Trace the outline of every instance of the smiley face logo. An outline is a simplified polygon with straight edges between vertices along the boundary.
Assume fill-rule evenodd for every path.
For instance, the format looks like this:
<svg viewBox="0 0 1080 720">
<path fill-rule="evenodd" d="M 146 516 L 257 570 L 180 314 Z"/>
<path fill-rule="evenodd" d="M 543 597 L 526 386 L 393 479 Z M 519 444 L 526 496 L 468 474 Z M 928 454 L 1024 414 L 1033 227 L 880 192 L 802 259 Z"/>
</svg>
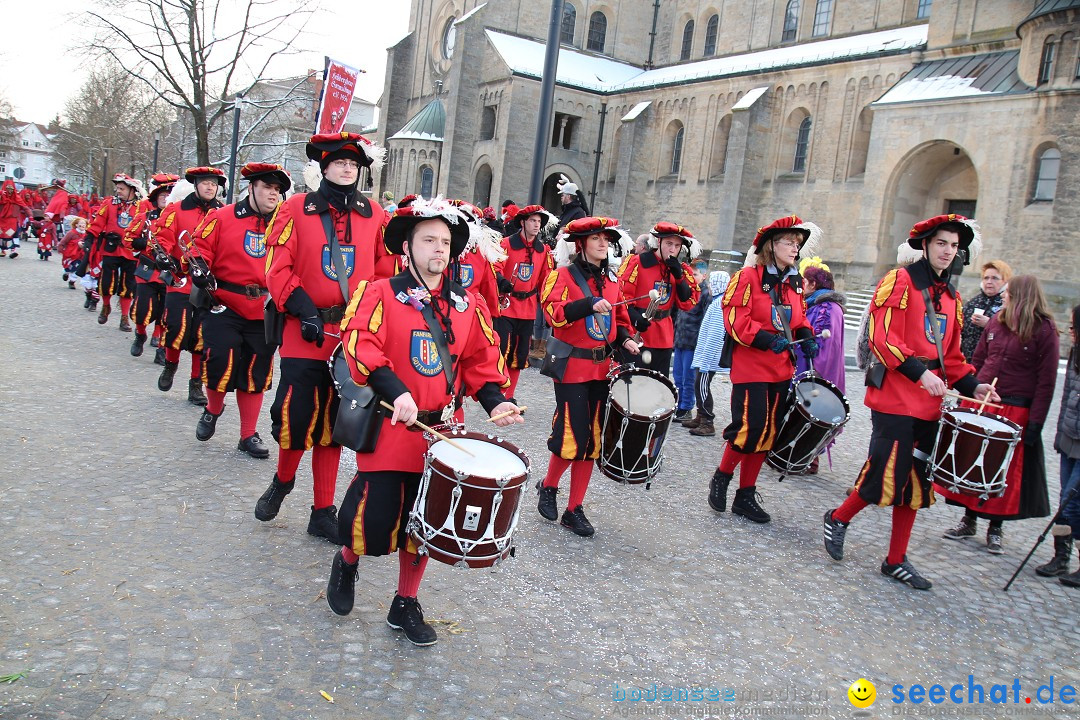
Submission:
<svg viewBox="0 0 1080 720">
<path fill-rule="evenodd" d="M 876 690 L 875 686 L 864 678 L 861 678 L 851 685 L 848 690 L 848 697 L 851 704 L 857 708 L 865 709 L 873 705 L 876 699 Z"/>
</svg>

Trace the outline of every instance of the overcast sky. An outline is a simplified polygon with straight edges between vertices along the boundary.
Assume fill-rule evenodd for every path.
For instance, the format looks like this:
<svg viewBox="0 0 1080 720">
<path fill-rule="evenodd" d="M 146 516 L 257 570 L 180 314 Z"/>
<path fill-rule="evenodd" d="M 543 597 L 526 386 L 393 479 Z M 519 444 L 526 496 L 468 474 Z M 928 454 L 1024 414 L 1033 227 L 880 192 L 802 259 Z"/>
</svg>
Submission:
<svg viewBox="0 0 1080 720">
<path fill-rule="evenodd" d="M 86 57 L 70 50 L 85 34 L 86 22 L 79 19 L 79 13 L 92 4 L 91 0 L 0 0 L 0 21 L 3 25 L 3 38 L 0 42 L 0 94 L 13 105 L 16 119 L 46 124 L 58 114 L 62 114 L 65 101 L 76 92 L 85 78 Z M 357 96 L 376 102 L 381 92 L 385 73 L 386 49 L 402 38 L 408 31 L 409 2 L 405 0 L 322 0 L 323 11 L 308 24 L 309 35 L 304 43 L 309 52 L 282 60 L 272 74 L 277 77 L 300 75 L 310 69 L 322 69 L 324 54 L 366 71 L 358 80 Z M 364 20 L 355 19 L 361 12 Z M 233 0 L 221 0 L 224 5 Z"/>
</svg>

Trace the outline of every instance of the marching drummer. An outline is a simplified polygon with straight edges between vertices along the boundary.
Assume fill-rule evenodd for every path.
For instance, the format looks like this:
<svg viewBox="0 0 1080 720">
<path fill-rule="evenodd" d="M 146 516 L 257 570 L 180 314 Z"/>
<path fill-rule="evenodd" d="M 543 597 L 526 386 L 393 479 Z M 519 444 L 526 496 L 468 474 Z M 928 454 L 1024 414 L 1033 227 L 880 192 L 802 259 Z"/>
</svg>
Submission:
<svg viewBox="0 0 1080 720">
<path fill-rule="evenodd" d="M 824 545 L 833 560 L 842 560 L 846 530 L 854 515 L 870 504 L 893 507 L 891 536 L 888 554 L 880 568 L 881 574 L 920 590 L 929 590 L 933 585 L 908 562 L 906 553 L 917 510 L 930 506 L 936 500 L 929 475 L 929 455 L 937 434 L 943 396 L 950 385 L 965 396 L 997 402 L 999 397 L 990 384 L 979 383 L 972 366 L 966 362 L 960 348 L 960 299 L 949 270 L 958 252 L 967 248 L 977 236 L 977 225 L 961 215 L 940 215 L 917 223 L 909 233 L 908 245 L 922 252 L 922 257 L 911 265 L 888 272 L 879 283 L 870 306 L 870 345 L 878 363 L 879 373 L 868 373 L 865 403 L 871 410 L 872 431 L 868 456 L 846 502 L 824 514 Z"/>
<path fill-rule="evenodd" d="M 339 517 L 339 532 L 344 544 L 334 557 L 327 590 L 328 605 L 341 616 L 352 610 L 359 555 L 379 556 L 397 552 L 399 559 L 398 586 L 386 622 L 415 645 L 432 645 L 438 640 L 434 629 L 426 623 L 416 596 L 429 556 L 417 554 L 418 545 L 407 533 L 409 514 L 419 490 L 428 442 L 415 423 L 438 426 L 447 422 L 459 407 L 463 395 L 474 397 L 491 416 L 505 415 L 494 421 L 499 427 L 524 422 L 516 405 L 506 400 L 501 390 L 509 384 L 486 304 L 450 279 L 447 273 L 451 260 L 462 252 L 469 238 L 468 221 L 457 207 L 443 200 L 419 201 L 395 211 L 384 231 L 387 251 L 408 256 L 408 269 L 389 279 L 361 283 L 354 292 L 343 322 L 342 345 L 354 382 L 369 386 L 394 409 L 383 417 L 374 452 L 357 454 L 357 471 L 343 501 Z M 442 359 L 453 365 L 447 372 Z"/>
<path fill-rule="evenodd" d="M 736 272 L 726 289 L 722 302 L 729 341 L 725 342 L 724 355 L 731 359 L 731 421 L 722 434 L 726 441 L 720 463 L 711 480 L 708 502 L 714 511 L 723 512 L 727 509 L 727 490 L 737 467 L 741 467 L 739 486 L 730 510 L 756 523 L 768 523 L 772 518 L 759 503 L 756 482 L 767 453 L 771 449 L 786 408 L 786 401 L 795 366 L 792 343 L 798 341 L 809 358 L 817 357 L 818 347 L 805 315 L 802 282 L 795 263 L 801 251 L 809 252 L 816 244 L 821 231 L 817 226 L 791 214 L 757 230 L 751 250 L 756 262 Z"/>
<path fill-rule="evenodd" d="M 551 455 L 546 475 L 539 493 L 538 512 L 552 522 L 558 517 L 556 497 L 560 478 L 568 467 L 572 471 L 568 505 L 561 518 L 561 525 L 584 537 L 592 536 L 595 530 L 583 512 L 583 502 L 594 463 L 600 451 L 600 406 L 608 394 L 607 376 L 611 354 L 620 347 L 635 355 L 639 352 L 638 344 L 631 339 L 632 330 L 626 304 L 619 304 L 621 293 L 610 259 L 611 254 L 629 252 L 619 244 L 622 236 L 616 219 L 604 217 L 587 217 L 572 221 L 566 227 L 556 247 L 559 269 L 548 276 L 541 293 L 541 306 L 553 330 L 553 338 L 548 343 L 543 372 L 553 377 L 556 406 L 551 433 L 547 442 Z M 577 253 L 567 266 L 567 255 Z"/>
</svg>

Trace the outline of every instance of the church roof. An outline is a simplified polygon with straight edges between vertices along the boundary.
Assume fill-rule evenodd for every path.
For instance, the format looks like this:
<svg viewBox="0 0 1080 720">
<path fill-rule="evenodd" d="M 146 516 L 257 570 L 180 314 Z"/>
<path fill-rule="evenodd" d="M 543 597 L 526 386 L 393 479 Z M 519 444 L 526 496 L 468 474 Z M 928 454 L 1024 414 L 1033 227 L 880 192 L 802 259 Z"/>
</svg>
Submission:
<svg viewBox="0 0 1080 720">
<path fill-rule="evenodd" d="M 398 132 L 393 135 L 388 139 L 407 139 L 443 142 L 445 134 L 446 112 L 441 100 L 435 98 L 414 115 Z"/>
<path fill-rule="evenodd" d="M 732 76 L 766 72 L 791 67 L 837 62 L 889 53 L 902 52 L 925 46 L 928 29 L 926 24 L 905 27 L 708 59 L 648 70 L 606 57 L 560 47 L 557 81 L 561 85 L 605 93 L 621 92 Z M 488 39 L 513 74 L 537 78 L 542 77 L 545 43 L 487 28 Z"/>
<path fill-rule="evenodd" d="M 962 97 L 984 96 L 997 96 L 1027 92 L 1031 89 L 1020 80 L 1016 70 L 1020 51 L 1007 51 L 929 61 L 918 64 L 879 99 L 875 105 L 922 101 L 943 100 Z"/>
<path fill-rule="evenodd" d="M 1040 0 L 1031 13 L 1019 24 L 1018 29 L 1026 23 L 1036 18 L 1056 12 L 1071 9 L 1080 9 L 1080 0 Z"/>
</svg>

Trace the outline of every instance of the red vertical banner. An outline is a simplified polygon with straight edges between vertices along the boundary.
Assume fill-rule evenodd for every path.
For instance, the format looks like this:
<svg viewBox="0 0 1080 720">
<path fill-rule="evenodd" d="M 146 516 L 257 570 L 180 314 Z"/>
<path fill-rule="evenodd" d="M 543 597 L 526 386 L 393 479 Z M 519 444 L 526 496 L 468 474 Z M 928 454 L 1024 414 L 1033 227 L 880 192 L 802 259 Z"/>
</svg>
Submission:
<svg viewBox="0 0 1080 720">
<path fill-rule="evenodd" d="M 360 71 L 327 57 L 325 63 L 323 85 L 315 126 L 315 134 L 340 132 L 344 127 L 355 91 L 356 82 Z"/>
</svg>

